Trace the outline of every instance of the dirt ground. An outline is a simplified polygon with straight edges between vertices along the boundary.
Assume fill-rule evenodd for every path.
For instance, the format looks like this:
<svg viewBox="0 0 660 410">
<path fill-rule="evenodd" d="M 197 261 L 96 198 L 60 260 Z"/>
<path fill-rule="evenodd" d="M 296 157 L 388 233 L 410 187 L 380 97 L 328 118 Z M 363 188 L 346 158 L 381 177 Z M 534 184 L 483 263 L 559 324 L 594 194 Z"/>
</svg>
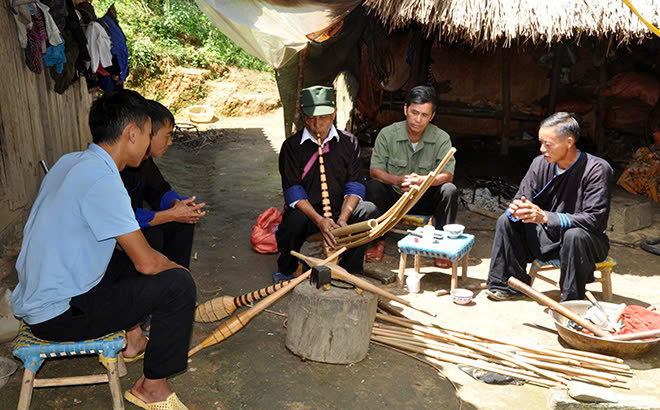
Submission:
<svg viewBox="0 0 660 410">
<path fill-rule="evenodd" d="M 550 390 L 534 386 L 492 386 L 472 379 L 452 364 L 440 365 L 441 373 L 404 355 L 371 344 L 366 359 L 351 365 L 331 365 L 301 360 L 285 348 L 285 318 L 265 311 L 251 321 L 244 329 L 222 343 L 205 349 L 192 358 L 186 371 L 171 379 L 171 386 L 191 409 L 260 408 L 308 409 L 385 408 L 464 408 L 546 408 Z M 271 273 L 276 269 L 276 255 L 260 255 L 253 251 L 249 239 L 252 227 L 258 215 L 269 206 L 280 207 L 283 201 L 276 158 L 283 138 L 281 110 L 260 118 L 221 118 L 213 125 L 224 129 L 220 140 L 198 152 L 173 146 L 159 163 L 164 175 L 179 192 L 196 196 L 207 203 L 208 214 L 196 227 L 191 270 L 197 284 L 199 303 L 223 295 L 236 296 L 271 285 Z M 422 293 L 411 295 L 392 284 L 383 287 L 388 290 L 438 313 L 438 323 L 450 328 L 483 333 L 496 337 L 534 344 L 559 345 L 553 322 L 540 305 L 528 300 L 496 303 L 488 300 L 483 292 L 477 293 L 471 306 L 453 305 L 449 296 L 435 297 L 435 290 L 449 288 L 449 270 L 433 269 L 429 258 L 423 261 Z M 609 254 L 618 260 L 613 277 L 614 302 L 641 305 L 660 304 L 658 257 L 641 250 L 613 245 Z M 57 408 L 104 409 L 109 407 L 110 394 L 107 385 L 35 389 L 32 408 Z M 460 209 L 458 219 L 477 238 L 469 259 L 468 286 L 486 280 L 494 231 L 494 220 Z M 660 347 L 638 359 L 625 361 L 634 369 L 634 377 L 625 384 L 630 390 L 613 389 L 619 393 L 660 395 L 657 382 L 660 378 Z M 38 375 L 43 377 L 79 374 L 102 369 L 92 357 L 47 361 Z M 368 270 L 383 273 L 392 272 L 398 267 L 397 235 L 388 235 L 385 260 L 381 263 L 366 265 Z M 20 368 L 0 392 L 0 408 L 16 408 L 22 373 Z M 218 325 L 212 324 L 194 324 L 192 345 L 199 343 Z M 122 389 L 128 389 L 141 373 L 141 363 L 127 365 L 129 373 L 121 381 Z M 657 211 L 654 226 L 637 235 L 660 236 L 660 215 Z M 288 300 L 287 296 L 269 308 L 274 312 L 288 313 Z M 542 281 L 536 288 L 557 299 L 558 292 Z M 0 356 L 11 356 L 11 344 L 0 344 Z M 4 279 L 2 285 L 13 287 L 16 281 L 15 272 Z M 600 299 L 600 284 L 593 284 L 589 286 Z"/>
</svg>

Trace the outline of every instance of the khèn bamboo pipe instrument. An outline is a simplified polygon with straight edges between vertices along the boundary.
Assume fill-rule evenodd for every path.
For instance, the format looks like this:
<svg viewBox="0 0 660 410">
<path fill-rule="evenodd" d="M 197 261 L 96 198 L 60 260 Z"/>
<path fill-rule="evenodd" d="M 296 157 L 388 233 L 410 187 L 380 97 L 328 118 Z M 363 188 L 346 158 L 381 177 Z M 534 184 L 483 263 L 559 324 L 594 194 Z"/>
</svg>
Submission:
<svg viewBox="0 0 660 410">
<path fill-rule="evenodd" d="M 216 344 L 226 339 L 247 325 L 250 320 L 274 303 L 300 283 L 307 279 L 311 274 L 311 269 L 289 282 L 285 286 L 263 299 L 251 308 L 241 312 L 224 322 L 213 332 L 199 344 L 190 350 L 188 354 L 189 357 L 206 347 Z M 322 263 L 327 263 L 336 258 L 347 249 L 341 248 L 327 257 Z"/>
<path fill-rule="evenodd" d="M 348 248 L 351 248 L 363 245 L 385 234 L 397 224 L 408 212 L 428 189 L 439 174 L 456 152 L 456 148 L 451 148 L 437 167 L 425 177 L 420 186 L 413 186 L 410 191 L 404 193 L 393 207 L 385 213 L 386 217 L 381 216 L 378 220 L 378 226 L 369 231 L 369 236 L 355 241 L 343 244 Z"/>
<path fill-rule="evenodd" d="M 321 139 L 320 134 L 317 133 L 316 136 L 318 147 L 318 157 L 320 176 L 323 217 L 326 218 L 332 219 L 332 215 L 331 206 L 328 189 L 327 180 L 325 169 L 323 154 L 323 142 Z M 325 256 L 327 257 L 330 251 L 328 244 L 323 239 L 323 251 Z"/>
<path fill-rule="evenodd" d="M 276 284 L 236 297 L 228 296 L 220 296 L 203 303 L 196 307 L 194 319 L 197 322 L 210 322 L 217 321 L 232 315 L 237 308 L 246 306 L 258 300 L 262 299 L 280 289 L 290 281 L 282 281 Z"/>
<path fill-rule="evenodd" d="M 408 212 L 431 185 L 433 181 L 446 165 L 457 150 L 452 147 L 437 167 L 430 173 L 426 176 L 420 186 L 413 186 L 411 190 L 401 195 L 395 204 L 377 219 L 377 225 L 368 230 L 369 234 L 368 237 L 363 237 L 352 242 L 344 243 L 347 248 L 351 248 L 363 245 L 385 234 L 400 221 L 401 218 Z M 350 228 L 352 233 L 361 232 L 356 228 Z M 342 233 L 335 236 L 345 236 L 344 232 L 340 232 Z M 348 228 L 357 224 L 353 224 L 343 228 Z"/>
<path fill-rule="evenodd" d="M 306 256 L 294 251 L 290 253 L 306 263 L 310 266 L 324 265 L 330 267 L 332 278 L 344 280 L 351 283 L 360 288 L 395 301 L 404 305 L 410 308 L 434 317 L 437 315 L 423 309 L 416 307 L 409 302 L 368 282 L 357 277 L 349 273 L 342 267 L 333 263 L 328 263 L 317 258 Z"/>
<path fill-rule="evenodd" d="M 581 317 L 555 301 L 539 292 L 512 276 L 508 281 L 509 285 L 525 294 L 537 302 L 547 307 L 578 324 L 601 338 L 609 338 L 611 335 L 597 326 Z"/>
</svg>

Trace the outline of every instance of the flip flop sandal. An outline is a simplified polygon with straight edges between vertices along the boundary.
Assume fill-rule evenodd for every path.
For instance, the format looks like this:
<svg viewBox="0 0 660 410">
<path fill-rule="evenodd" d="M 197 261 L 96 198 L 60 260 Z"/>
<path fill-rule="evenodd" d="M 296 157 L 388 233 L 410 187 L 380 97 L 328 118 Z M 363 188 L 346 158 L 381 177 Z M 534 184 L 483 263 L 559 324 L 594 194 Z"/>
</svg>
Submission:
<svg viewBox="0 0 660 410">
<path fill-rule="evenodd" d="M 144 358 L 145 352 L 146 351 L 143 351 L 133 356 L 127 357 L 129 356 L 124 356 L 123 358 L 125 363 L 131 363 L 135 362 Z M 149 338 L 150 337 L 146 337 L 148 344 Z"/>
<path fill-rule="evenodd" d="M 375 243 L 373 247 L 366 251 L 365 256 L 365 262 L 370 263 L 381 262 L 384 256 L 385 242 L 380 240 L 379 242 Z"/>
<path fill-rule="evenodd" d="M 447 269 L 452 267 L 452 264 L 449 260 L 441 258 L 436 258 L 434 262 L 434 264 L 435 266 L 440 268 Z"/>
<path fill-rule="evenodd" d="M 136 396 L 128 389 L 124 394 L 124 398 L 131 403 L 141 408 L 149 410 L 189 410 L 179 399 L 175 393 L 170 394 L 165 401 L 156 402 L 150 403 L 146 403 L 141 399 Z"/>
</svg>

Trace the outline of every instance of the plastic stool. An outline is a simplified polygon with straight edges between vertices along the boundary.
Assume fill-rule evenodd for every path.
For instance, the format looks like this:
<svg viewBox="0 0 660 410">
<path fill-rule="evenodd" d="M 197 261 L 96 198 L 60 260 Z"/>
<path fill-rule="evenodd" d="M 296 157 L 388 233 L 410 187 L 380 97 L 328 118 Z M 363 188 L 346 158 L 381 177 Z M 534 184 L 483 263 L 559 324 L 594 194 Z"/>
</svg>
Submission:
<svg viewBox="0 0 660 410">
<path fill-rule="evenodd" d="M 596 264 L 595 271 L 599 271 L 601 274 L 599 278 L 595 278 L 595 282 L 600 282 L 602 285 L 603 300 L 610 300 L 612 297 L 612 290 L 611 273 L 613 268 L 616 264 L 616 260 L 609 255 L 605 260 Z M 537 259 L 533 261 L 528 274 L 531 278 L 530 287 L 536 278 L 543 280 L 559 288 L 560 288 L 558 282 L 539 274 L 538 271 L 544 271 L 558 269 L 560 268 L 560 261 L 557 259 L 546 261 L 541 261 Z"/>
</svg>

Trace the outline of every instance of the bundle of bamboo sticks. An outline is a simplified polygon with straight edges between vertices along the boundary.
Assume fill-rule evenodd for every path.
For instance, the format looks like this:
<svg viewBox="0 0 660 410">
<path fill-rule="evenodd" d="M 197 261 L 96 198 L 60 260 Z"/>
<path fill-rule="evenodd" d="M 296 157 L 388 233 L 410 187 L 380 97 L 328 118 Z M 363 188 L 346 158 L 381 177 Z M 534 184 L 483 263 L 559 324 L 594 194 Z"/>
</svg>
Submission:
<svg viewBox="0 0 660 410">
<path fill-rule="evenodd" d="M 443 159 L 433 171 L 426 176 L 421 184 L 413 186 L 410 190 L 404 193 L 392 207 L 378 218 L 365 221 L 334 229 L 332 232 L 335 237 L 337 243 L 337 247 L 344 247 L 348 249 L 364 245 L 372 241 L 385 234 L 395 226 L 406 215 L 429 188 L 433 182 L 456 152 L 456 148 L 451 148 Z M 317 238 L 322 240 L 322 236 Z"/>
<path fill-rule="evenodd" d="M 545 387 L 566 386 L 571 379 L 606 387 L 620 387 L 632 374 L 631 369 L 620 358 L 558 347 L 547 347 L 504 341 L 481 335 L 439 327 L 400 317 L 378 313 L 376 317 L 379 321 L 374 323 L 371 340 L 394 347 L 423 355 L 433 362 L 445 362 L 473 367 L 520 379 Z"/>
</svg>

